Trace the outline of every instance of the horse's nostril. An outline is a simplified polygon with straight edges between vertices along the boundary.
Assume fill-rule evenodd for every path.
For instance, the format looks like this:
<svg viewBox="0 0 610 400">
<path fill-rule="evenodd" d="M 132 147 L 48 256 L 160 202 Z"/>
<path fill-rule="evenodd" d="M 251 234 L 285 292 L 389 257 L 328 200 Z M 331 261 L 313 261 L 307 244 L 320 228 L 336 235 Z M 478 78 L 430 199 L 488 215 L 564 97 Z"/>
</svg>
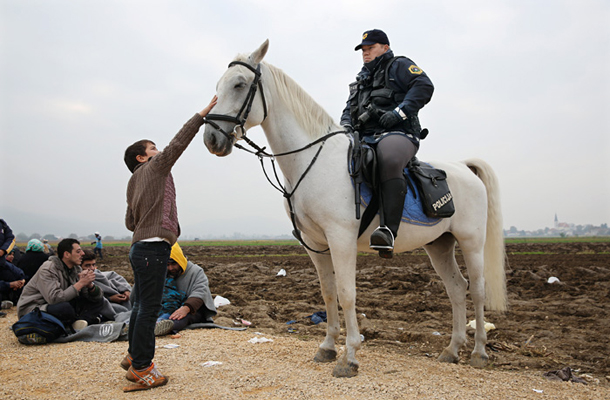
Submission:
<svg viewBox="0 0 610 400">
<path fill-rule="evenodd" d="M 214 135 L 210 135 L 210 139 L 209 141 L 212 146 L 216 146 L 216 136 Z"/>
</svg>

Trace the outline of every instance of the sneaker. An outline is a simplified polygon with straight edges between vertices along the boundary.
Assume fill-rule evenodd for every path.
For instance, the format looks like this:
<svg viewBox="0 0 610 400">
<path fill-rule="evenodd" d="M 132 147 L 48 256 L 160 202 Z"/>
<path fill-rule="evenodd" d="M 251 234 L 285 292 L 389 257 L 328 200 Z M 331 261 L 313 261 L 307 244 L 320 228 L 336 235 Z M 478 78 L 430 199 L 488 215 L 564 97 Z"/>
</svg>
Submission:
<svg viewBox="0 0 610 400">
<path fill-rule="evenodd" d="M 72 324 L 72 328 L 77 332 L 87 327 L 88 325 L 87 321 L 83 320 L 77 320 Z"/>
<path fill-rule="evenodd" d="M 168 381 L 167 377 L 162 375 L 155 367 L 153 362 L 149 367 L 143 370 L 136 370 L 131 365 L 126 375 L 127 379 L 135 383 L 135 384 L 124 387 L 122 391 L 126 392 L 143 390 L 147 390 L 156 387 L 165 385 Z"/>
<path fill-rule="evenodd" d="M 122 337 L 128 335 L 129 331 L 129 324 L 125 323 L 121 329 L 120 334 L 119 336 Z"/>
<path fill-rule="evenodd" d="M 2 317 L 6 317 L 7 314 L 3 312 L 0 312 L 0 319 Z"/>
<path fill-rule="evenodd" d="M 166 335 L 172 331 L 173 329 L 174 324 L 173 320 L 166 319 L 168 320 L 162 320 L 156 323 L 155 329 L 154 332 L 155 336 L 162 336 Z"/>
<path fill-rule="evenodd" d="M 14 304 L 13 302 L 9 300 L 6 300 L 1 302 L 0 307 L 2 309 L 8 309 L 14 306 Z"/>
<path fill-rule="evenodd" d="M 130 368 L 132 364 L 133 359 L 132 358 L 128 353 L 121 362 L 120 365 L 124 370 L 128 371 Z M 129 379 L 128 377 L 127 379 Z"/>
<path fill-rule="evenodd" d="M 23 335 L 18 337 L 18 341 L 23 344 L 29 345 L 34 344 L 46 344 L 47 342 L 45 337 L 37 333 L 29 333 L 31 334 Z"/>
</svg>

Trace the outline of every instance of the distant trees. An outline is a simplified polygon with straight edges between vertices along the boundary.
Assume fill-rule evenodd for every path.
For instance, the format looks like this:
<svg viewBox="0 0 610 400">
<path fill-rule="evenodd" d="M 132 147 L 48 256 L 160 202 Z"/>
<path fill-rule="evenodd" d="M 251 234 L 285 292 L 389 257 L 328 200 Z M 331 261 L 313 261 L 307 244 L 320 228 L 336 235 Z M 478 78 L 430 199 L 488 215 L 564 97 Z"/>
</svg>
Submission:
<svg viewBox="0 0 610 400">
<path fill-rule="evenodd" d="M 19 233 L 16 237 L 16 241 L 19 242 L 28 242 L 30 239 L 30 237 L 24 233 Z"/>
</svg>

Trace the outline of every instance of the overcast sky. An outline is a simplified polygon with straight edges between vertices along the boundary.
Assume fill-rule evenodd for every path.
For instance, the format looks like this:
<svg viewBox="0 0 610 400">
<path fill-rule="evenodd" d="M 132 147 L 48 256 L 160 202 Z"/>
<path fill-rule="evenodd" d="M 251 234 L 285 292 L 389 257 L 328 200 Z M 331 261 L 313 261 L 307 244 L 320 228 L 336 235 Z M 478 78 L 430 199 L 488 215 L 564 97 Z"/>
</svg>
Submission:
<svg viewBox="0 0 610 400">
<path fill-rule="evenodd" d="M 432 132 L 420 147 L 419 159 L 455 161 L 471 157 L 482 157 L 494 167 L 501 184 L 505 228 L 534 229 L 552 226 L 555 214 L 564 222 L 599 225 L 610 222 L 610 4 L 607 0 L 413 1 L 327 1 L 252 0 L 246 1 L 93 1 L 1 0 L 0 5 L 0 160 L 2 181 L 0 214 L 16 232 L 90 235 L 94 231 L 119 237 L 130 234 L 124 226 L 126 183 L 131 176 L 122 159 L 125 148 L 136 140 L 149 137 L 162 149 L 187 120 L 211 100 L 218 80 L 236 54 L 255 50 L 266 38 L 271 41 L 266 60 L 291 76 L 338 121 L 348 95 L 348 87 L 361 67 L 361 53 L 353 51 L 364 30 L 379 28 L 388 34 L 394 54 L 411 57 L 429 76 L 436 87 L 432 101 L 419 113 L 422 124 Z M 183 238 L 234 234 L 290 234 L 292 227 L 282 205 L 283 197 L 265 180 L 256 157 L 237 150 L 229 157 L 219 158 L 206 151 L 201 131 L 173 169 Z M 248 132 L 257 142 L 266 143 L 261 129 Z"/>
</svg>

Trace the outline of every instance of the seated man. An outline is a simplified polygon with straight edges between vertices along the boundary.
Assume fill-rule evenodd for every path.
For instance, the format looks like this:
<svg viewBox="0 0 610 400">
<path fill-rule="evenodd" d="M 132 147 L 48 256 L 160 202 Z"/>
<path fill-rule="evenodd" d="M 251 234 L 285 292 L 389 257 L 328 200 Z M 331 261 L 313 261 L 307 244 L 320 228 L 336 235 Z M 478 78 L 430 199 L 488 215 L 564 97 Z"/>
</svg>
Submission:
<svg viewBox="0 0 610 400">
<path fill-rule="evenodd" d="M 84 250 L 81 266 L 82 270 L 92 270 L 95 274 L 95 279 L 94 284 L 102 290 L 104 297 L 104 306 L 101 313 L 104 319 L 111 321 L 115 320 L 115 315 L 119 313 L 129 311 L 131 308 L 130 296 L 131 292 L 131 287 L 125 278 L 113 271 L 101 271 L 96 268 L 96 254 L 90 250 Z"/>
<path fill-rule="evenodd" d="M 11 308 L 15 304 L 16 304 L 21 294 L 23 286 L 25 285 L 26 277 L 24 272 L 13 264 L 12 265 L 13 257 L 13 250 L 10 250 L 6 257 L 4 265 L 0 265 L 0 300 L 2 300 L 0 308 L 3 309 Z"/>
<path fill-rule="evenodd" d="M 67 238 L 59 242 L 57 249 L 57 256 L 51 256 L 39 269 L 26 285 L 18 303 L 18 318 L 22 317 L 37 307 L 60 319 L 66 328 L 71 327 L 76 330 L 82 329 L 89 324 L 101 323 L 100 313 L 103 306 L 103 294 L 101 289 L 94 285 L 95 275 L 93 271 L 82 271 L 80 266 L 83 252 L 77 239 Z"/>
<path fill-rule="evenodd" d="M 177 242 L 172 247 L 168 267 L 166 287 L 162 301 L 162 318 L 168 318 L 173 324 L 157 324 L 156 335 L 162 335 L 174 331 L 179 331 L 192 324 L 203 322 L 212 322 L 212 317 L 217 314 L 209 287 L 209 280 L 201 267 L 187 260 Z M 176 303 L 177 298 L 181 300 Z M 167 328 L 162 330 L 159 328 Z"/>
</svg>

